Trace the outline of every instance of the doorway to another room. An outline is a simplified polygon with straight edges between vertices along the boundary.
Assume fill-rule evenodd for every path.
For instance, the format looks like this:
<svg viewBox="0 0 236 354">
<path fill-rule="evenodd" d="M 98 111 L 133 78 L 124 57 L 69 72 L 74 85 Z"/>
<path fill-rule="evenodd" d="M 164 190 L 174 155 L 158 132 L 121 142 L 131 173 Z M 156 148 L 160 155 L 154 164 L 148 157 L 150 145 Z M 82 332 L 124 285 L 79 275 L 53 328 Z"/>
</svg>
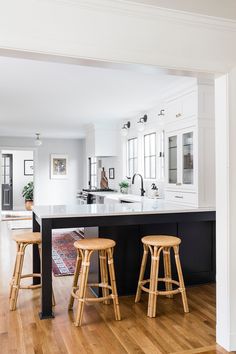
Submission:
<svg viewBox="0 0 236 354">
<path fill-rule="evenodd" d="M 14 219 L 31 219 L 32 215 L 31 210 L 26 210 L 26 206 L 25 199 L 23 195 L 23 190 L 25 186 L 29 186 L 33 187 L 34 179 L 34 154 L 33 150 L 1 150 L 2 159 L 1 180 L 1 214 L 2 220 L 7 219 L 7 220 Z"/>
</svg>

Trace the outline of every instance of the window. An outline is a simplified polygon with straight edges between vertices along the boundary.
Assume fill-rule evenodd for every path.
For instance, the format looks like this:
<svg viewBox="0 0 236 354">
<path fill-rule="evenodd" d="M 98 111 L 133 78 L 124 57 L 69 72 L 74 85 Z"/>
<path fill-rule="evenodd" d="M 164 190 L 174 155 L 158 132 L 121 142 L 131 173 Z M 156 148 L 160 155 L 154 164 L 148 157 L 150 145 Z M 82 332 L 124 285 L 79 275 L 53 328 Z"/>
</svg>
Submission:
<svg viewBox="0 0 236 354">
<path fill-rule="evenodd" d="M 144 135 L 144 178 L 147 179 L 155 179 L 156 177 L 156 133 L 152 133 L 150 134 Z"/>
<path fill-rule="evenodd" d="M 127 145 L 128 143 L 127 149 L 128 171 L 128 176 L 131 177 L 137 172 L 138 157 L 137 144 L 137 138 L 131 138 L 133 139 L 129 139 Z"/>
<path fill-rule="evenodd" d="M 97 188 L 97 158 L 93 157 L 94 158 L 89 158 L 89 187 L 92 188 Z"/>
</svg>

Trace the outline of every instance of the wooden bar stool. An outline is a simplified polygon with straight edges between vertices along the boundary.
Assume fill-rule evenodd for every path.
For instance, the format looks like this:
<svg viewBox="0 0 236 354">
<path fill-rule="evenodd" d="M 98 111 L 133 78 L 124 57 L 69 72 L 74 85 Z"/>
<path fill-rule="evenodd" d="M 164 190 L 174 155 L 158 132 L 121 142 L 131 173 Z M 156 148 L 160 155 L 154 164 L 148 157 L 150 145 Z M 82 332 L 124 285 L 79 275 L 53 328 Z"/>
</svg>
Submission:
<svg viewBox="0 0 236 354">
<path fill-rule="evenodd" d="M 188 304 L 180 260 L 179 255 L 179 246 L 182 240 L 174 236 L 158 235 L 156 236 L 146 236 L 142 238 L 142 241 L 144 249 L 140 273 L 135 301 L 136 303 L 140 301 L 142 290 L 149 293 L 148 304 L 148 308 L 147 317 L 155 317 L 156 315 L 157 295 L 164 295 L 168 297 L 173 297 L 174 294 L 181 293 L 182 297 L 184 312 L 189 312 Z M 175 260 L 178 276 L 178 282 L 172 279 L 171 271 L 170 252 L 171 248 L 173 248 L 175 256 Z M 151 254 L 151 266 L 150 279 L 143 280 L 145 272 L 148 254 L 148 249 Z M 159 261 L 161 252 L 163 252 L 164 270 L 164 278 L 158 278 L 159 270 Z M 158 281 L 165 282 L 166 291 L 158 291 Z M 172 284 L 176 285 L 177 289 L 173 289 Z M 149 282 L 149 288 L 144 286 Z"/>
<path fill-rule="evenodd" d="M 121 320 L 119 305 L 116 283 L 115 276 L 113 256 L 115 241 L 110 239 L 98 238 L 91 238 L 76 241 L 74 245 L 77 250 L 77 258 L 73 284 L 69 305 L 69 310 L 73 308 L 74 299 L 78 299 L 78 306 L 76 314 L 75 323 L 76 326 L 80 326 L 82 322 L 83 311 L 85 302 L 103 302 L 107 304 L 111 298 L 114 306 L 115 320 Z M 101 283 L 87 284 L 91 256 L 94 251 L 99 251 Z M 86 287 L 90 286 L 102 288 L 102 297 L 96 298 L 86 297 Z M 109 286 L 108 277 L 107 265 L 108 265 L 110 281 L 110 285 Z M 80 276 L 79 287 L 78 284 L 79 273 Z"/>
<path fill-rule="evenodd" d="M 25 250 L 28 245 L 32 245 L 34 244 L 38 245 L 40 258 L 41 258 L 41 234 L 38 232 L 33 232 L 29 231 L 27 232 L 13 234 L 13 240 L 16 242 L 17 250 L 16 258 L 14 268 L 12 279 L 10 283 L 10 292 L 9 296 L 10 302 L 10 310 L 15 310 L 16 308 L 19 290 L 20 289 L 33 289 L 40 288 L 41 284 L 25 286 L 21 285 L 21 279 L 25 278 L 34 277 L 40 277 L 41 279 L 41 274 L 36 273 L 26 274 L 22 275 L 22 271 L 25 253 Z M 52 300 L 54 306 L 55 304 L 54 293 Z"/>
</svg>

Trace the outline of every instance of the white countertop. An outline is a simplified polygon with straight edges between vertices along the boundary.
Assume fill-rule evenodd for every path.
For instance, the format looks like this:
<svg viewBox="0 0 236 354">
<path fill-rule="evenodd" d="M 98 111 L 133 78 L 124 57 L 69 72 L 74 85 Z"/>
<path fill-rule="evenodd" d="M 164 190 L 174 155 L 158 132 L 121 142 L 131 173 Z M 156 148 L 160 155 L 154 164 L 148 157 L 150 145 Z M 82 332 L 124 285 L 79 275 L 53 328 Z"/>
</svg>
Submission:
<svg viewBox="0 0 236 354">
<path fill-rule="evenodd" d="M 73 217 L 86 217 L 88 216 L 93 217 L 102 216 L 127 215 L 150 214 L 182 213 L 215 211 L 215 208 L 200 208 L 188 206 L 184 206 L 176 203 L 168 202 L 162 199 L 155 200 L 145 200 L 141 203 L 130 203 L 126 204 L 118 203 L 105 204 L 71 205 L 58 205 L 34 206 L 33 210 L 36 215 L 40 218 L 50 218 Z"/>
</svg>

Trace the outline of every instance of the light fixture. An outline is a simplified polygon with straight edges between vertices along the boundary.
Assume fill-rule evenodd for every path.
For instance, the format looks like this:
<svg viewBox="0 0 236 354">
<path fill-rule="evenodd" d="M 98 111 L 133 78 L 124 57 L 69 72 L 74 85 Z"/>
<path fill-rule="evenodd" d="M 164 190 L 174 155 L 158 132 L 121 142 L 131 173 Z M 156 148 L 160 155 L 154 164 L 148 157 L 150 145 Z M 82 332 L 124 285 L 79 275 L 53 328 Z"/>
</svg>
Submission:
<svg viewBox="0 0 236 354">
<path fill-rule="evenodd" d="M 35 142 L 34 142 L 36 146 L 41 146 L 42 144 L 42 140 L 40 138 L 40 133 L 37 133 L 35 134 L 36 136 Z"/>
<path fill-rule="evenodd" d="M 146 114 L 142 117 L 141 117 L 137 123 L 138 123 L 138 130 L 140 131 L 144 131 L 145 127 L 145 123 L 147 122 L 147 116 Z"/>
<path fill-rule="evenodd" d="M 165 114 L 164 115 L 165 110 L 163 109 L 162 108 L 158 114 L 158 118 L 160 116 L 164 116 Z"/>
<path fill-rule="evenodd" d="M 123 136 L 127 136 L 128 134 L 128 129 L 129 129 L 131 125 L 130 121 L 128 121 L 128 122 L 124 124 L 122 128 L 121 133 Z"/>
</svg>

